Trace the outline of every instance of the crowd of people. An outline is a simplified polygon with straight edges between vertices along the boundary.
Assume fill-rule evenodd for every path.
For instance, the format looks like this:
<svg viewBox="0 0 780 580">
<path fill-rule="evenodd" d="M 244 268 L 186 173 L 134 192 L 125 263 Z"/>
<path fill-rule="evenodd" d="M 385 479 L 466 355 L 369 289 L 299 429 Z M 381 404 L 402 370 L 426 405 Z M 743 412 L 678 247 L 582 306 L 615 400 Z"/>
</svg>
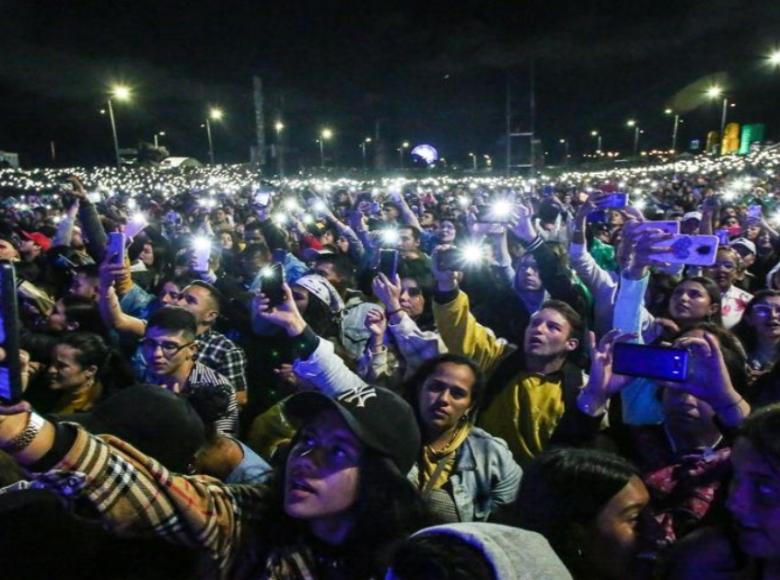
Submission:
<svg viewBox="0 0 780 580">
<path fill-rule="evenodd" d="M 0 543 L 7 578 L 219 578 L 459 580 L 466 579 L 780 578 L 780 234 L 775 206 L 780 195 L 780 150 L 769 148 L 738 157 L 690 157 L 660 165 L 527 178 L 463 177 L 263 180 L 249 168 L 224 166 L 170 173 L 139 169 L 0 171 L 0 259 L 13 262 L 22 328 L 20 362 L 24 401 L 0 405 Z M 710 263 L 677 258 L 669 223 L 684 236 L 718 236 Z M 671 378 L 649 356 L 686 352 L 687 370 Z M 630 345 L 648 371 L 618 373 L 617 350 Z"/>
</svg>

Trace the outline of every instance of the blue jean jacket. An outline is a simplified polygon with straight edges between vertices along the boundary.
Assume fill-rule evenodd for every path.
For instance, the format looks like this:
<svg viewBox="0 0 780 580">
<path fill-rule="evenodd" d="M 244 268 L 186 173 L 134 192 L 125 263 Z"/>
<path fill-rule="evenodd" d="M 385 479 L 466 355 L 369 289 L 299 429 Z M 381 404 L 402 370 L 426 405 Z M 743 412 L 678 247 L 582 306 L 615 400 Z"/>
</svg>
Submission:
<svg viewBox="0 0 780 580">
<path fill-rule="evenodd" d="M 515 461 L 505 442 L 481 429 L 475 427 L 458 451 L 450 482 L 460 521 L 486 521 L 492 512 L 500 506 L 515 502 L 522 476 L 522 470 Z M 407 477 L 415 485 L 419 485 L 419 469 L 416 463 Z"/>
</svg>

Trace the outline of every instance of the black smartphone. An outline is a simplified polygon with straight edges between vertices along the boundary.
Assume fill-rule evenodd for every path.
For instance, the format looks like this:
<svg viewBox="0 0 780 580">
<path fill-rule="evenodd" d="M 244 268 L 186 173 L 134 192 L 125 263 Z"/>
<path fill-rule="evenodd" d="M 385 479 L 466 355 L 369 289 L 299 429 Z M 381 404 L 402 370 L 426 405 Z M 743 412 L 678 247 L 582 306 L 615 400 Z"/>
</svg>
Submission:
<svg viewBox="0 0 780 580">
<path fill-rule="evenodd" d="M 273 263 L 264 270 L 261 290 L 264 295 L 268 298 L 270 307 L 274 307 L 282 304 L 285 300 L 284 286 L 285 280 L 285 274 L 282 264 L 278 263 Z"/>
<path fill-rule="evenodd" d="M 436 266 L 438 271 L 462 271 L 465 266 L 462 255 L 457 248 L 449 248 L 451 249 L 442 250 L 437 252 L 437 262 Z"/>
<path fill-rule="evenodd" d="M 689 355 L 687 350 L 663 346 L 644 345 L 632 343 L 616 343 L 614 347 L 613 372 L 620 374 L 666 381 L 683 382 L 687 379 L 688 371 Z"/>
<path fill-rule="evenodd" d="M 14 266 L 10 261 L 0 261 L 0 346 L 3 350 L 5 355 L 0 364 L 0 401 L 5 405 L 12 405 L 21 401 L 23 396 L 21 383 L 20 346 L 20 326 L 17 297 L 17 290 Z"/>
<path fill-rule="evenodd" d="M 381 249 L 380 251 L 378 271 L 386 276 L 390 281 L 394 280 L 397 273 L 398 265 L 398 251 L 394 249 Z"/>
</svg>

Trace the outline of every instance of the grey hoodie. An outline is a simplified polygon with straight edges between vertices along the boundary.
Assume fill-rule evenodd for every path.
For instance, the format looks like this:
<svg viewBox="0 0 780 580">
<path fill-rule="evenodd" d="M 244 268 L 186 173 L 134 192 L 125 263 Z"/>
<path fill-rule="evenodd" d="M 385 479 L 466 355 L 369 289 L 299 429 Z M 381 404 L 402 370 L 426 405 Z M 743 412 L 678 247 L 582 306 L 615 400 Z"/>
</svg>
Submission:
<svg viewBox="0 0 780 580">
<path fill-rule="evenodd" d="M 415 533 L 412 537 L 435 534 L 451 535 L 479 550 L 492 566 L 496 580 L 572 580 L 571 575 L 542 535 L 522 529 L 497 524 L 473 522 L 464 522 L 430 527 Z M 392 569 L 387 572 L 385 580 L 396 580 Z"/>
</svg>

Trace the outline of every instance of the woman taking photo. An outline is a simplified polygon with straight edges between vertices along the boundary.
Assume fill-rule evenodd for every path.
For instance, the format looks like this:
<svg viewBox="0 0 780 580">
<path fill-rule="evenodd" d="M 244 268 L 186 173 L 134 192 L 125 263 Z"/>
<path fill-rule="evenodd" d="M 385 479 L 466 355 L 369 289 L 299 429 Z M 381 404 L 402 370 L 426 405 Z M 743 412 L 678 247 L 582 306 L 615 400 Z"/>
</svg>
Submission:
<svg viewBox="0 0 780 580">
<path fill-rule="evenodd" d="M 393 281 L 381 273 L 374 278 L 372 286 L 374 294 L 384 305 L 385 312 L 371 310 L 366 316 L 365 325 L 371 334 L 362 357 L 357 361 L 358 374 L 368 382 L 385 385 L 394 389 L 398 388 L 403 380 L 409 378 L 425 360 L 447 351 L 434 327 L 428 299 L 418 279 L 399 275 Z"/>
</svg>

